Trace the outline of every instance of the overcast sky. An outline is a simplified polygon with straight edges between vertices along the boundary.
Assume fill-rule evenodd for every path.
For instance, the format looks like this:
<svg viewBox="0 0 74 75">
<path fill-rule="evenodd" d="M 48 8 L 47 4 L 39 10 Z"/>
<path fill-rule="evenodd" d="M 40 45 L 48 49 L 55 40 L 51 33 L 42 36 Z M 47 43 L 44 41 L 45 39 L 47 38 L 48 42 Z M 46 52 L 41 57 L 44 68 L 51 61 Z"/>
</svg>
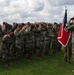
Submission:
<svg viewBox="0 0 74 75">
<path fill-rule="evenodd" d="M 9 23 L 18 22 L 29 22 L 27 21 L 34 22 L 38 22 L 40 21 L 43 22 L 41 21 L 46 22 L 58 22 L 58 23 L 62 22 L 64 14 L 65 6 L 67 6 L 68 12 L 68 19 L 74 16 L 74 0 L 0 0 L 0 23 L 4 22 L 5 21 Z"/>
</svg>

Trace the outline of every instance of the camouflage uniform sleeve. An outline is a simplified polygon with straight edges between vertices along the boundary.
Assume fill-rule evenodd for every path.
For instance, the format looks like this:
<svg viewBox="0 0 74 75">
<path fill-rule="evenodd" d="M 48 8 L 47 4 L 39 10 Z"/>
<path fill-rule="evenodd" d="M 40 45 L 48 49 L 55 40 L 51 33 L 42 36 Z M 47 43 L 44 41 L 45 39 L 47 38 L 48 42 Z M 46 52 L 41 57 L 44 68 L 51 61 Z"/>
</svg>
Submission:
<svg viewBox="0 0 74 75">
<path fill-rule="evenodd" d="M 74 24 L 72 23 L 71 22 L 71 18 L 66 25 L 65 29 L 69 31 L 72 31 L 74 28 Z"/>
<path fill-rule="evenodd" d="M 74 24 L 70 24 L 70 21 L 68 21 L 68 23 L 66 25 L 65 29 L 69 31 L 70 31 L 74 30 Z"/>
</svg>

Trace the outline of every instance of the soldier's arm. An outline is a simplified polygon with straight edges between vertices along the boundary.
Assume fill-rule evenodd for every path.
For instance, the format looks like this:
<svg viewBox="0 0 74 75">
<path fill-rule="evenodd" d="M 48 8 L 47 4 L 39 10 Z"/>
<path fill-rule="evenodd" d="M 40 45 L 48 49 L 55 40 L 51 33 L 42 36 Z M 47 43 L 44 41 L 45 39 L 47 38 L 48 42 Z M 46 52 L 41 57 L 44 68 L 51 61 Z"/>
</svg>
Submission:
<svg viewBox="0 0 74 75">
<path fill-rule="evenodd" d="M 74 24 L 72 25 L 71 25 L 67 27 L 66 26 L 66 30 L 70 31 L 68 30 L 74 31 Z"/>
<path fill-rule="evenodd" d="M 72 27 L 72 25 L 70 25 L 71 21 L 71 17 L 70 19 L 66 25 L 65 29 L 69 31 Z"/>
</svg>

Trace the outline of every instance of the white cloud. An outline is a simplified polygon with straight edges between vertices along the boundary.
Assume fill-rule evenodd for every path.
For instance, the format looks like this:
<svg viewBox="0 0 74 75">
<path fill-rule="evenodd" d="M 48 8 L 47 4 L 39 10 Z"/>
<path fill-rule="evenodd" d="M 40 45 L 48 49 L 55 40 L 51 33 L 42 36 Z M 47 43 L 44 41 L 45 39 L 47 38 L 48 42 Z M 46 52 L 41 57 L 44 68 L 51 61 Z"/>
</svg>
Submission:
<svg viewBox="0 0 74 75">
<path fill-rule="evenodd" d="M 9 0 L 0 0 L 0 6 L 7 6 L 11 3 L 10 2 Z"/>
<path fill-rule="evenodd" d="M 50 0 L 49 4 L 54 5 L 52 6 L 57 6 L 70 5 L 74 5 L 74 0 L 61 0 L 63 1 L 59 0 L 57 0 L 53 1 L 55 0 Z"/>
<path fill-rule="evenodd" d="M 6 21 L 10 23 L 10 22 L 13 23 L 14 21 L 19 22 L 25 22 L 29 21 L 32 22 L 39 21 L 52 22 L 56 22 L 54 21 L 58 22 L 62 22 L 64 14 L 64 8 L 65 10 L 64 6 L 67 5 L 68 11 L 68 18 L 73 17 L 74 16 L 74 12 L 73 9 L 74 11 L 73 5 L 74 7 L 74 0 L 61 0 L 63 1 L 59 0 L 0 0 L 0 23 L 3 23 L 1 22 Z"/>
<path fill-rule="evenodd" d="M 27 0 L 29 4 L 29 7 L 31 11 L 40 11 L 44 8 L 44 4 L 43 0 Z"/>
</svg>

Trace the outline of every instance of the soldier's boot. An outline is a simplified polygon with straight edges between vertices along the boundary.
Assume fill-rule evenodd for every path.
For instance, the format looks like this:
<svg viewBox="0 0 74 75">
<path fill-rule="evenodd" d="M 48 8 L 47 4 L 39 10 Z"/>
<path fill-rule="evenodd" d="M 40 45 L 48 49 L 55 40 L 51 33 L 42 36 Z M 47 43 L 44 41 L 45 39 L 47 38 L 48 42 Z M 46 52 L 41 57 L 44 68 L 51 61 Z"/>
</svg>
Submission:
<svg viewBox="0 0 74 75">
<path fill-rule="evenodd" d="M 15 57 L 16 59 L 16 63 L 20 64 L 18 63 L 20 63 L 20 58 L 21 54 L 19 52 L 21 51 L 16 51 Z"/>
<path fill-rule="evenodd" d="M 24 53 L 25 56 L 27 53 L 27 51 L 25 47 L 23 54 Z"/>
<path fill-rule="evenodd" d="M 42 57 L 42 50 L 39 50 L 38 54 L 37 55 L 41 60 Z"/>
<path fill-rule="evenodd" d="M 3 52 L 1 55 L 1 59 L 4 64 L 6 67 L 9 66 L 10 66 L 10 61 L 8 57 L 6 52 Z"/>
<path fill-rule="evenodd" d="M 22 63 L 20 61 L 20 57 L 17 56 L 15 62 L 18 64 Z"/>
<path fill-rule="evenodd" d="M 34 47 L 34 49 L 33 53 L 36 54 L 36 47 Z"/>
<path fill-rule="evenodd" d="M 56 50 L 53 50 L 53 54 L 57 53 L 56 52 Z"/>
<path fill-rule="evenodd" d="M 61 52 L 61 46 L 59 44 L 58 48 L 58 52 Z"/>
<path fill-rule="evenodd" d="M 35 40 L 34 44 L 34 48 L 33 53 L 36 54 L 37 45 L 36 47 L 37 44 L 37 41 Z"/>
<path fill-rule="evenodd" d="M 27 58 L 31 60 L 32 60 L 32 51 L 30 51 L 33 49 L 30 49 L 29 51 L 28 49 L 28 54 Z"/>
<path fill-rule="evenodd" d="M 28 59 L 32 60 L 32 55 L 29 53 L 27 57 Z"/>
<path fill-rule="evenodd" d="M 45 53 L 44 51 L 45 55 L 49 55 L 49 49 L 47 48 L 45 48 Z"/>
<path fill-rule="evenodd" d="M 67 56 L 64 57 L 65 62 L 67 62 Z"/>
<path fill-rule="evenodd" d="M 49 51 L 45 51 L 45 55 L 49 55 Z"/>
<path fill-rule="evenodd" d="M 5 68 L 6 67 L 10 66 L 10 60 L 8 59 L 6 59 L 6 61 L 4 61 Z"/>
</svg>

